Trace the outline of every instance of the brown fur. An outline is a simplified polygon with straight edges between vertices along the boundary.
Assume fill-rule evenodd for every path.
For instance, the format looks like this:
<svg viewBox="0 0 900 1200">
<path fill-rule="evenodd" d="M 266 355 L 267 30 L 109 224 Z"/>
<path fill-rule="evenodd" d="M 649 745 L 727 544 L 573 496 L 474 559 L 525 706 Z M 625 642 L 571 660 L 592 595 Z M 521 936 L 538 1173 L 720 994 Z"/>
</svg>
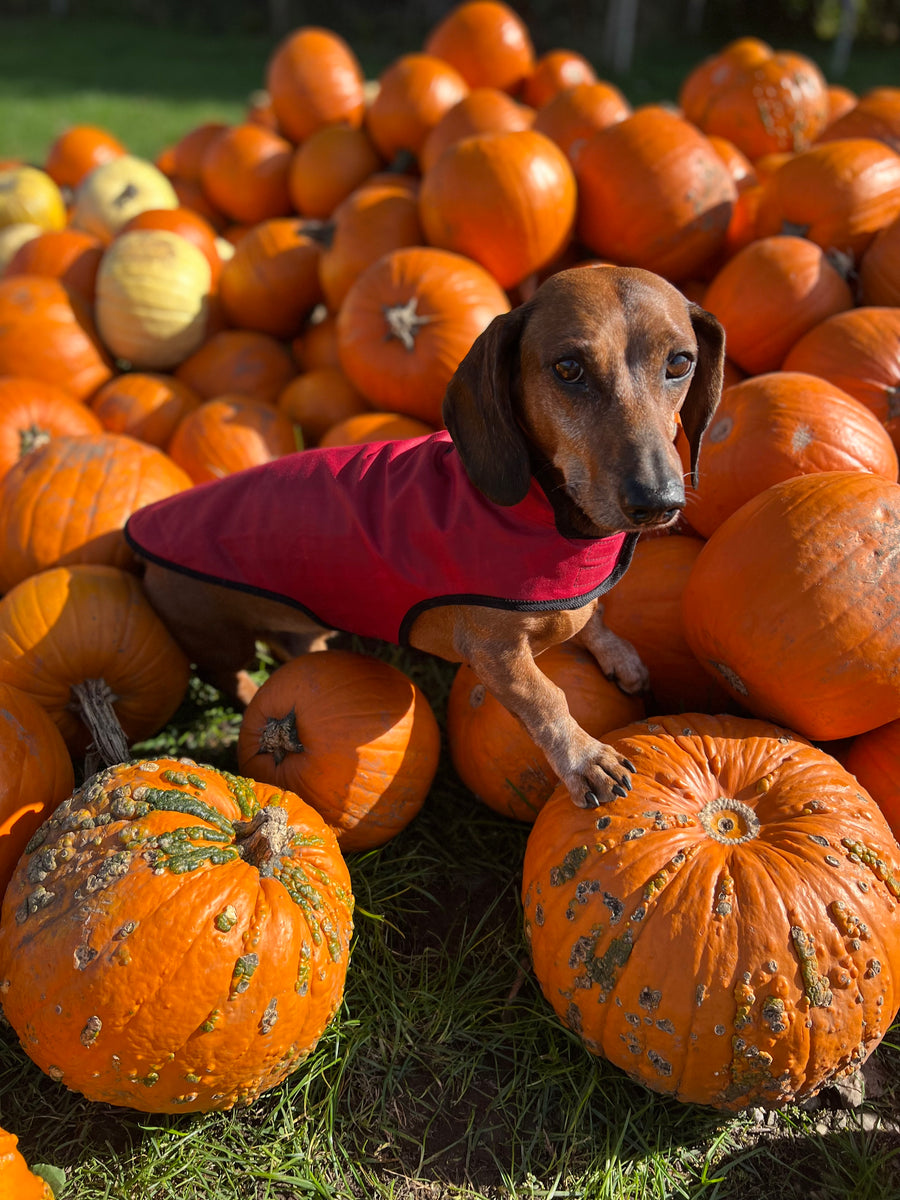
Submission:
<svg viewBox="0 0 900 1200">
<path fill-rule="evenodd" d="M 694 477 L 700 440 L 719 400 L 724 359 L 724 335 L 719 323 L 660 277 L 635 269 L 584 266 L 552 275 L 526 303 L 494 321 L 475 343 L 449 383 L 443 417 L 472 482 L 497 504 L 510 505 L 524 499 L 533 473 L 539 473 L 556 511 L 557 525 L 579 536 L 603 536 L 669 525 L 684 504 L 683 468 L 674 444 L 678 414 L 691 446 Z M 604 672 L 630 693 L 646 688 L 647 674 L 634 649 L 604 627 L 600 602 L 569 611 L 530 614 L 475 606 L 444 606 L 425 610 L 413 623 L 411 645 L 452 661 L 467 661 L 496 697 L 521 720 L 577 804 L 587 807 L 625 793 L 633 766 L 610 747 L 588 736 L 570 716 L 564 695 L 537 667 L 533 658 L 549 645 L 577 637 L 595 656 Z M 245 703 L 254 690 L 243 669 L 252 659 L 256 639 L 277 633 L 320 637 L 323 631 L 295 609 L 228 588 L 185 578 L 154 564 L 146 564 L 145 587 L 154 606 L 204 676 Z M 578 381 L 565 383 L 553 366 L 562 363 L 564 374 L 582 373 Z M 686 354 L 696 365 L 682 378 Z"/>
</svg>

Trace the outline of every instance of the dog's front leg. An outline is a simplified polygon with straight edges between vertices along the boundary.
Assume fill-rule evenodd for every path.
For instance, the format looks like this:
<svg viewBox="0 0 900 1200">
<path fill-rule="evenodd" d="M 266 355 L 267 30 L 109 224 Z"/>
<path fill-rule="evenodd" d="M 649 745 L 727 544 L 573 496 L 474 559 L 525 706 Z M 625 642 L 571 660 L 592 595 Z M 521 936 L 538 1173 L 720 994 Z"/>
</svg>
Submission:
<svg viewBox="0 0 900 1200">
<path fill-rule="evenodd" d="M 507 642 L 488 638 L 475 640 L 464 648 L 464 656 L 481 681 L 504 706 L 520 720 L 534 741 L 544 753 L 552 770 L 567 788 L 574 803 L 580 807 L 593 807 L 625 795 L 631 786 L 630 774 L 635 768 L 631 762 L 608 745 L 589 736 L 570 715 L 565 693 L 536 666 L 530 643 L 525 637 Z"/>
<path fill-rule="evenodd" d="M 579 642 L 594 656 L 605 676 L 629 694 L 636 694 L 647 690 L 649 686 L 649 675 L 647 669 L 633 645 L 609 629 L 604 623 L 602 605 L 598 603 L 591 617 L 573 639 Z"/>
</svg>

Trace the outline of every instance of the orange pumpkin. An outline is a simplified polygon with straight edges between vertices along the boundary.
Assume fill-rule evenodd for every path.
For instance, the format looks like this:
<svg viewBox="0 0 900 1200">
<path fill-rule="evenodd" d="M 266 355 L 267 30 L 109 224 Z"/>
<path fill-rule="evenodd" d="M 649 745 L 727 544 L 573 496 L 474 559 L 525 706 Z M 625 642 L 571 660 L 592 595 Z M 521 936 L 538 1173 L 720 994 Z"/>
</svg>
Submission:
<svg viewBox="0 0 900 1200">
<path fill-rule="evenodd" d="M 18 1148 L 18 1137 L 4 1129 L 0 1129 L 0 1193 L 16 1200 L 54 1200 L 54 1196 L 49 1184 L 32 1172 Z"/>
<path fill-rule="evenodd" d="M 742 39 L 697 66 L 685 79 L 679 94 L 679 102 L 688 119 L 706 133 L 727 137 L 752 161 L 770 152 L 804 150 L 812 144 L 824 129 L 829 117 L 827 82 L 813 59 L 793 51 L 778 51 L 757 39 Z"/>
<path fill-rule="evenodd" d="M 298 656 L 282 665 L 263 683 L 246 709 L 239 734 L 237 753 L 240 770 L 252 777 L 297 792 L 333 827 L 343 851 L 364 850 L 383 844 L 402 830 L 419 813 L 437 769 L 440 741 L 438 725 L 424 693 L 401 670 L 381 660 L 346 650 L 331 650 Z"/>
<path fill-rule="evenodd" d="M 448 146 L 464 137 L 479 133 L 526 129 L 531 127 L 535 114 L 500 89 L 482 87 L 472 89 L 447 111 L 432 128 L 421 146 L 418 159 L 422 172 L 426 172 Z"/>
<path fill-rule="evenodd" d="M 70 293 L 74 293 L 89 306 L 94 300 L 96 278 L 103 251 L 103 244 L 91 234 L 69 228 L 64 230 L 43 232 L 21 245 L 12 257 L 3 272 L 4 276 L 23 275 L 43 275 L 58 279 Z"/>
<path fill-rule="evenodd" d="M 239 393 L 252 396 L 264 401 L 274 402 L 281 390 L 297 372 L 290 353 L 282 343 L 271 335 L 256 331 L 224 329 L 214 334 L 195 352 L 178 365 L 174 375 L 205 400 L 226 393 Z"/>
<path fill-rule="evenodd" d="M 302 330 L 291 342 L 291 352 L 298 369 L 302 371 L 307 371 L 326 366 L 339 367 L 339 356 L 337 346 L 337 323 L 335 314 L 321 310 L 315 310 Z"/>
<path fill-rule="evenodd" d="M 332 832 L 310 807 L 293 794 L 183 759 L 161 758 L 120 764 L 90 777 L 40 830 L 11 884 L 3 907 L 0 964 L 5 1013 L 31 1059 L 54 1079 L 92 1100 L 149 1112 L 182 1113 L 247 1105 L 282 1079 L 312 1050 L 341 1003 L 349 955 L 353 906 L 350 877 Z M 28 876 L 39 863 L 50 904 L 34 904 L 35 886 Z"/>
<path fill-rule="evenodd" d="M 900 648 L 900 624 L 887 616 L 900 601 L 900 564 L 894 551 L 900 512 L 900 485 L 865 471 L 833 471 L 797 476 L 770 487 L 739 508 L 713 534 L 696 560 L 683 595 L 683 620 L 688 643 L 705 668 L 752 714 L 781 722 L 806 737 L 822 741 L 854 736 L 900 716 L 900 682 L 896 669 Z"/>
<path fill-rule="evenodd" d="M 60 187 L 75 189 L 87 174 L 96 167 L 126 154 L 126 147 L 110 131 L 88 124 L 77 124 L 66 129 L 55 138 L 51 144 L 44 163 L 44 169 Z"/>
<path fill-rule="evenodd" d="M 0 279 L 0 374 L 28 376 L 59 386 L 79 400 L 85 400 L 113 375 L 113 366 L 99 339 L 88 307 L 56 279 L 35 275 L 23 275 Z"/>
<path fill-rule="evenodd" d="M 504 289 L 513 287 L 557 257 L 570 239 L 576 215 L 577 185 L 569 161 L 557 145 L 541 133 L 528 129 L 473 135 L 449 146 L 423 177 L 419 198 L 420 219 L 427 240 L 431 245 L 468 256 L 487 269 Z"/>
<path fill-rule="evenodd" d="M 845 768 L 857 778 L 862 787 L 874 798 L 891 828 L 895 838 L 900 842 L 900 720 L 894 720 L 853 738 L 844 759 Z"/>
<path fill-rule="evenodd" d="M 475 796 L 493 810 L 517 820 L 532 822 L 559 782 L 542 752 L 533 742 L 522 725 L 484 686 L 470 666 L 464 663 L 457 670 L 449 693 L 446 721 L 449 753 L 458 776 Z M 536 661 L 543 674 L 565 693 L 570 713 L 590 736 L 602 739 L 608 730 L 640 718 L 645 713 L 642 698 L 627 695 L 603 675 L 595 658 L 585 649 L 573 643 L 562 643 L 542 651 Z"/>
<path fill-rule="evenodd" d="M 331 216 L 336 207 L 382 165 L 382 160 L 366 131 L 346 124 L 322 126 L 299 145 L 292 156 L 287 185 L 293 205 L 302 216 L 323 219 Z"/>
<path fill-rule="evenodd" d="M 148 602 L 136 577 L 115 567 L 86 563 L 51 568 L 30 576 L 10 589 L 0 600 L 0 681 L 25 693 L 44 708 L 59 729 L 72 755 L 81 756 L 92 743 L 107 764 L 128 758 L 128 742 L 141 740 L 157 732 L 174 713 L 185 693 L 189 677 L 189 663 Z"/>
<path fill-rule="evenodd" d="M 219 121 L 209 121 L 200 124 L 190 129 L 175 142 L 171 149 L 171 176 L 185 181 L 200 182 L 202 175 L 202 162 L 205 152 L 218 135 L 226 131 L 229 127 L 226 123 Z"/>
<path fill-rule="evenodd" d="M 900 417 L 900 309 L 892 306 L 860 306 L 837 313 L 818 323 L 793 345 L 783 363 L 783 370 L 806 372 L 820 377 L 849 394 L 872 411 L 881 422 L 888 424 Z M 900 444 L 895 434 L 895 445 Z"/>
<path fill-rule="evenodd" d="M 859 267 L 859 293 L 860 303 L 866 306 L 883 306 L 900 307 L 900 214 L 877 233 L 863 254 Z"/>
<path fill-rule="evenodd" d="M 825 318 L 852 307 L 853 297 L 849 285 L 821 248 L 807 239 L 788 235 L 779 235 L 751 241 L 723 265 L 710 282 L 703 304 L 725 326 L 729 358 L 747 373 L 758 374 L 779 369 L 794 343 Z"/>
<path fill-rule="evenodd" d="M 231 127 L 212 139 L 203 154 L 201 164 L 201 185 L 210 202 L 230 220 L 251 225 L 264 220 L 290 215 L 292 209 L 288 180 L 293 147 L 289 141 L 275 132 L 251 123 L 242 123 Z"/>
<path fill-rule="evenodd" d="M 319 279 L 326 304 L 331 314 L 337 314 L 351 286 L 365 269 L 385 254 L 405 246 L 421 245 L 424 241 L 419 215 L 417 194 L 401 183 L 382 182 L 365 184 L 348 196 L 334 211 L 331 242 L 325 248 L 319 261 Z"/>
<path fill-rule="evenodd" d="M 593 66 L 586 57 L 573 49 L 559 48 L 544 52 L 535 62 L 532 72 L 523 82 L 520 94 L 523 102 L 538 110 L 559 94 L 579 85 L 597 83 L 597 76 Z"/>
<path fill-rule="evenodd" d="M 0 377 L 0 477 L 27 454 L 45 444 L 54 437 L 99 434 L 102 430 L 101 423 L 85 405 L 54 385 L 39 380 L 16 376 Z"/>
<path fill-rule="evenodd" d="M 828 122 L 823 133 L 819 135 L 819 140 L 826 133 L 831 123 L 851 110 L 857 104 L 859 97 L 854 91 L 844 85 L 830 83 L 827 88 L 828 102 Z"/>
<path fill-rule="evenodd" d="M 321 127 L 341 123 L 356 127 L 361 124 L 365 105 L 363 72 L 352 48 L 334 31 L 314 26 L 305 26 L 289 33 L 275 48 L 266 67 L 266 87 L 277 124 L 294 143 L 302 143 Z"/>
<path fill-rule="evenodd" d="M 315 445 L 328 429 L 349 417 L 365 413 L 368 408 L 366 401 L 352 385 L 339 367 L 323 366 L 302 373 L 289 383 L 278 397 L 277 407 L 288 416 L 293 424 L 300 427 L 304 446 Z"/>
<path fill-rule="evenodd" d="M 349 290 L 337 317 L 338 350 L 345 375 L 373 407 L 410 415 L 435 427 L 441 423 L 441 406 L 448 382 L 474 342 L 495 316 L 509 312 L 509 300 L 492 275 L 465 256 L 429 247 L 409 247 L 386 254 L 365 270 Z"/>
<path fill-rule="evenodd" d="M 830 122 L 818 139 L 822 142 L 860 137 L 877 139 L 900 154 L 900 86 L 883 86 L 873 88 L 860 97 L 855 105 L 839 117 Z"/>
<path fill-rule="evenodd" d="M 875 803 L 834 759 L 777 725 L 747 719 L 688 714 L 649 719 L 610 734 L 613 745 L 636 765 L 630 793 L 599 810 L 578 809 L 561 787 L 541 810 L 527 841 L 522 882 L 525 928 L 536 977 L 557 1015 L 592 1054 L 604 1057 L 653 1091 L 727 1111 L 794 1104 L 855 1071 L 884 1037 L 900 1002 L 896 919 L 900 882 L 900 851 Z"/>
<path fill-rule="evenodd" d="M 806 237 L 827 251 L 838 252 L 857 262 L 879 230 L 900 214 L 900 154 L 875 139 L 859 138 L 825 142 L 794 155 L 777 170 L 763 187 L 757 215 L 756 230 L 758 238 L 784 233 Z"/>
<path fill-rule="evenodd" d="M 535 52 L 527 26 L 516 12 L 500 0 L 464 0 L 451 8 L 426 37 L 425 52 L 443 59 L 455 67 L 471 87 L 488 86 L 515 93 L 532 74 L 535 67 Z"/>
<path fill-rule="evenodd" d="M 0 593 L 33 574 L 58 564 L 101 563 L 123 568 L 131 567 L 135 561 L 122 533 L 126 520 L 137 508 L 190 487 L 191 480 L 163 451 L 121 434 L 99 433 L 91 436 L 56 436 L 15 463 L 0 480 Z"/>
<path fill-rule="evenodd" d="M 362 443 L 400 440 L 428 435 L 434 432 L 434 428 L 415 418 L 391 412 L 373 412 L 352 415 L 336 422 L 320 436 L 318 444 L 323 448 Z"/>
<path fill-rule="evenodd" d="M 884 426 L 869 409 L 835 385 L 815 375 L 783 370 L 754 376 L 726 389 L 715 415 L 703 438 L 702 470 L 699 489 L 687 488 L 686 521 L 707 539 L 729 515 L 766 488 L 793 476 L 820 471 L 869 471 L 895 483 L 898 475 L 897 453 Z"/>
<path fill-rule="evenodd" d="M 90 409 L 108 432 L 126 435 L 165 450 L 178 423 L 186 414 L 199 406 L 200 398 L 185 384 L 170 374 L 146 372 L 129 372 L 115 377 L 97 391 L 89 402 Z"/>
<path fill-rule="evenodd" d="M 60 731 L 44 708 L 29 695 L 5 683 L 0 683 L 0 837 L 0 898 L 4 892 L 18 860 L 31 836 L 45 818 L 68 797 L 74 786 L 74 771 L 72 761 Z"/>
<path fill-rule="evenodd" d="M 408 53 L 400 56 L 391 62 L 379 78 L 377 91 L 366 110 L 365 127 L 375 147 L 385 161 L 392 162 L 401 152 L 414 157 L 419 155 L 426 137 L 447 111 L 467 94 L 470 88 L 458 71 L 440 58 L 420 53 Z"/>
<path fill-rule="evenodd" d="M 271 461 L 297 449 L 292 422 L 287 415 L 270 404 L 235 392 L 207 400 L 183 417 L 177 426 L 168 445 L 168 452 L 174 462 L 196 483 L 212 480 L 243 469 Z"/>
<path fill-rule="evenodd" d="M 589 139 L 598 131 L 631 115 L 632 107 L 620 89 L 606 81 L 578 84 L 560 92 L 536 112 L 533 129 L 546 135 L 558 145 L 573 164 Z"/>
<path fill-rule="evenodd" d="M 607 627 L 634 646 L 648 671 L 650 693 L 645 702 L 648 714 L 693 711 L 713 713 L 734 710 L 732 697 L 703 668 L 687 643 L 682 620 L 682 596 L 693 566 L 703 546 L 702 539 L 687 534 L 671 533 L 663 536 L 640 539 L 627 572 L 603 598 L 603 620 Z M 705 451 L 701 456 L 701 483 L 706 461 Z"/>
<path fill-rule="evenodd" d="M 292 218 L 278 218 L 259 222 L 242 238 L 222 270 L 219 291 L 226 316 L 235 327 L 263 332 L 285 340 L 296 334 L 322 297 L 318 271 L 322 248 L 310 223 Z"/>
<path fill-rule="evenodd" d="M 722 249 L 737 191 L 730 172 L 706 137 L 680 116 L 658 105 L 649 105 L 595 133 L 581 149 L 574 163 L 579 190 L 578 238 L 593 252 L 623 264 L 646 268 L 677 282 L 699 274 Z"/>
</svg>

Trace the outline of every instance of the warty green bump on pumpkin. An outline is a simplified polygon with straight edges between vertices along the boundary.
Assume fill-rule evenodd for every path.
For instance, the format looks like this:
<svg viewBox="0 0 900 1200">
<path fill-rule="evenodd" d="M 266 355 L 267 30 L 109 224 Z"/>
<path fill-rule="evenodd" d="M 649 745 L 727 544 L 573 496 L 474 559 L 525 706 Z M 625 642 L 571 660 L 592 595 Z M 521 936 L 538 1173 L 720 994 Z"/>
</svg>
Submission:
<svg viewBox="0 0 900 1200">
<path fill-rule="evenodd" d="M 892 896 L 900 898 L 900 882 L 886 862 L 875 851 L 860 841 L 849 838 L 841 838 L 842 845 L 871 871 L 880 881 L 885 883 Z"/>
<path fill-rule="evenodd" d="M 588 856 L 590 850 L 586 844 L 573 848 L 566 853 L 562 862 L 559 866 L 551 868 L 549 878 L 551 886 L 560 886 L 573 878 Z"/>
<path fill-rule="evenodd" d="M 176 812 L 191 816 L 210 824 L 232 838 L 234 832 L 232 823 L 215 808 L 201 799 L 190 794 L 172 789 L 164 789 L 147 787 L 141 789 L 143 799 L 155 810 Z"/>
<path fill-rule="evenodd" d="M 819 975 L 814 940 L 810 934 L 798 926 L 792 926 L 790 932 L 793 945 L 798 958 L 806 996 L 812 1007 L 830 1007 L 833 1001 L 833 994 L 829 987 L 827 977 Z"/>
<path fill-rule="evenodd" d="M 233 969 L 231 986 L 228 999 L 233 999 L 248 989 L 252 977 L 259 965 L 259 957 L 254 951 L 238 958 Z"/>
<path fill-rule="evenodd" d="M 222 932 L 228 932 L 233 928 L 237 920 L 237 913 L 233 905 L 229 904 L 214 917 L 214 923 L 217 929 Z"/>
</svg>

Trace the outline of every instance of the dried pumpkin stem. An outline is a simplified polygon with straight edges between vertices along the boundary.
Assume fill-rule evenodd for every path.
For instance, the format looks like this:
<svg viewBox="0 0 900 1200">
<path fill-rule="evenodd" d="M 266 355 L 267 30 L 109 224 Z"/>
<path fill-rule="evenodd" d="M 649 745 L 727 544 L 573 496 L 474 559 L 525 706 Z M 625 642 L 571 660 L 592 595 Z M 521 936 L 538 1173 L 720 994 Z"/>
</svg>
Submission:
<svg viewBox="0 0 900 1200">
<path fill-rule="evenodd" d="M 37 425 L 33 424 L 20 430 L 19 439 L 19 456 L 23 457 L 30 452 L 47 444 L 50 440 L 50 435 L 48 430 Z"/>
<path fill-rule="evenodd" d="M 114 703 L 118 699 L 104 679 L 88 679 L 71 686 L 72 699 L 68 707 L 76 712 L 91 734 L 93 745 L 105 766 L 110 766 L 125 762 L 129 759 L 128 741 L 114 709 Z"/>
<path fill-rule="evenodd" d="M 233 822 L 237 840 L 237 847 L 241 858 L 258 869 L 261 875 L 272 875 L 275 862 L 282 858 L 287 851 L 294 832 L 288 824 L 286 810 L 275 805 L 270 805 L 259 810 L 250 821 L 237 821 Z"/>
<path fill-rule="evenodd" d="M 291 710 L 282 717 L 269 717 L 259 736 L 258 752 L 262 754 L 271 754 L 275 765 L 279 766 L 289 754 L 302 753 L 305 748 L 299 737 L 294 710 Z"/>
<path fill-rule="evenodd" d="M 405 304 L 391 307 L 385 306 L 383 312 L 388 328 L 387 339 L 393 337 L 401 341 L 407 351 L 414 351 L 416 335 L 422 326 L 431 322 L 435 317 L 417 314 L 418 297 L 414 296 Z"/>
</svg>

